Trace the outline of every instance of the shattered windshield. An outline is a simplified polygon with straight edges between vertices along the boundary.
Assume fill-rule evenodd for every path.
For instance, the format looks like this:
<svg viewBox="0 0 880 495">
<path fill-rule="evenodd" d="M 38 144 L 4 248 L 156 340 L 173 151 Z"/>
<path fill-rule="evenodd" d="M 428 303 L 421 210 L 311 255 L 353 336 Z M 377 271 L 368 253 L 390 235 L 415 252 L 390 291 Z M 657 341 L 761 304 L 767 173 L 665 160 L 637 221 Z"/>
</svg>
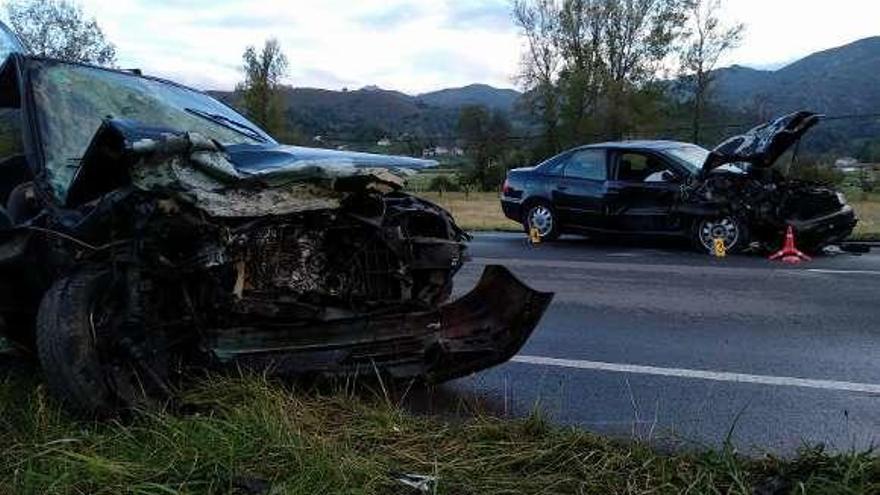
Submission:
<svg viewBox="0 0 880 495">
<path fill-rule="evenodd" d="M 683 145 L 675 147 L 665 149 L 665 152 L 672 156 L 688 169 L 690 173 L 695 174 L 701 171 L 710 152 L 704 148 L 696 145 Z M 748 164 L 739 162 L 735 163 L 727 163 L 717 169 L 733 173 L 741 174 L 746 172 Z"/>
<path fill-rule="evenodd" d="M 695 174 L 700 171 L 709 154 L 709 151 L 699 146 L 693 145 L 684 145 L 682 146 L 669 148 L 664 151 L 675 158 L 691 172 Z"/>
<path fill-rule="evenodd" d="M 133 74 L 47 60 L 31 60 L 30 73 L 38 116 L 37 120 L 49 179 L 58 198 L 63 200 L 82 158 L 102 120 L 109 117 L 132 120 L 148 126 L 195 132 L 224 144 L 274 142 L 271 137 L 233 110 L 203 93 L 170 83 L 137 76 Z"/>
</svg>

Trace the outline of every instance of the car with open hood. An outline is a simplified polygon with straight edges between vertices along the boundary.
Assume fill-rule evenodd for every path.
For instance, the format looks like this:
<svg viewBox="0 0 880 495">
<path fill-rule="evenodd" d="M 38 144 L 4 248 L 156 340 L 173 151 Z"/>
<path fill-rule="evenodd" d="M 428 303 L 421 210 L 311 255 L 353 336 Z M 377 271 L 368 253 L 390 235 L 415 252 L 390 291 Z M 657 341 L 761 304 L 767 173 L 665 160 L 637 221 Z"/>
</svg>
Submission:
<svg viewBox="0 0 880 495">
<path fill-rule="evenodd" d="M 527 231 L 535 230 L 542 238 L 551 240 L 564 233 L 686 237 L 702 250 L 712 251 L 718 238 L 732 251 L 755 247 L 770 249 L 779 246 L 788 227 L 794 228 L 802 245 L 811 252 L 849 237 L 857 222 L 856 215 L 841 193 L 828 187 L 787 178 L 774 167 L 783 155 L 795 148 L 805 133 L 821 121 L 821 115 L 804 111 L 783 116 L 725 141 L 710 151 L 694 144 L 670 141 L 630 141 L 593 144 L 566 151 L 536 166 L 509 171 L 500 201 L 506 216 L 522 224 Z"/>
<path fill-rule="evenodd" d="M 488 266 L 474 289 L 451 303 L 453 277 L 466 260 L 467 235 L 441 207 L 401 191 L 406 171 L 434 165 L 419 159 L 282 145 L 235 110 L 199 91 L 165 80 L 143 76 L 137 71 L 122 71 L 29 56 L 6 30 L 0 72 L 1 130 L 19 138 L 0 163 L 0 333 L 39 356 L 50 390 L 73 410 L 92 415 L 166 399 L 189 369 L 241 367 L 310 376 L 376 375 L 435 383 L 466 375 L 506 361 L 522 347 L 553 297 L 527 288 L 502 266 Z"/>
</svg>

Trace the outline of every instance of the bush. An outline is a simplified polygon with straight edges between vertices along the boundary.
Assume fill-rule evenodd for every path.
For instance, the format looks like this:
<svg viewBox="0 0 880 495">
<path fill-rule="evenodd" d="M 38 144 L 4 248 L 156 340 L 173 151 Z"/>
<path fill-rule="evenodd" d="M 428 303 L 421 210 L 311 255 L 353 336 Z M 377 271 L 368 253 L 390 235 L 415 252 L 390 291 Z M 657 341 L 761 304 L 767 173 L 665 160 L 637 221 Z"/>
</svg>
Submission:
<svg viewBox="0 0 880 495">
<path fill-rule="evenodd" d="M 430 180 L 428 187 L 428 190 L 434 192 L 455 192 L 460 190 L 458 181 L 447 175 L 438 175 Z"/>
</svg>

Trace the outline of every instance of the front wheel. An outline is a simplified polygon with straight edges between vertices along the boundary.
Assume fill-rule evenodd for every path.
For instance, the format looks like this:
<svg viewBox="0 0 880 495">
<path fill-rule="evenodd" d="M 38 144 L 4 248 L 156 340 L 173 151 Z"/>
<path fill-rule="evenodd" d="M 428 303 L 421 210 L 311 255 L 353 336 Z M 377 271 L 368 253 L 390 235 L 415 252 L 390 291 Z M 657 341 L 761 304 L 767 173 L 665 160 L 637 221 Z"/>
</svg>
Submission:
<svg viewBox="0 0 880 495">
<path fill-rule="evenodd" d="M 523 223 L 524 228 L 527 234 L 530 234 L 533 228 L 537 231 L 538 235 L 542 241 L 551 241 L 556 239 L 560 236 L 559 222 L 555 210 L 548 204 L 543 202 L 534 203 L 528 207 Z"/>
<path fill-rule="evenodd" d="M 723 240 L 726 252 L 734 253 L 744 250 L 749 244 L 749 236 L 748 229 L 744 221 L 731 215 L 726 217 L 702 218 L 694 222 L 692 236 L 695 247 L 703 252 L 714 253 L 717 239 Z"/>
<path fill-rule="evenodd" d="M 146 359 L 131 350 L 147 347 L 144 341 L 134 336 L 139 332 L 128 332 L 127 312 L 125 302 L 125 283 L 106 269 L 84 268 L 56 281 L 43 298 L 38 312 L 36 334 L 38 356 L 44 371 L 49 391 L 72 412 L 85 416 L 104 416 L 126 408 L 152 406 L 167 391 L 158 366 L 145 366 Z"/>
</svg>

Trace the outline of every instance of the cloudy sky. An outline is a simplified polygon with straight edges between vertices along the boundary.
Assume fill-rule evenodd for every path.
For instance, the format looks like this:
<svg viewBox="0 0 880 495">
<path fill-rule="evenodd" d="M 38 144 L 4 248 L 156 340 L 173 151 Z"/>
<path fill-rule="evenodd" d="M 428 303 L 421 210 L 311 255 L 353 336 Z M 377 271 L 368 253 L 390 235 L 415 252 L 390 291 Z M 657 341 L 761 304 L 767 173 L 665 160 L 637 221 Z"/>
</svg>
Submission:
<svg viewBox="0 0 880 495">
<path fill-rule="evenodd" d="M 287 0 L 265 1 L 224 0 L 80 0 L 88 14 L 96 16 L 110 39 L 117 44 L 120 66 L 141 68 L 148 73 L 168 77 L 204 89 L 228 89 L 240 79 L 239 62 L 244 48 L 250 44 L 260 45 L 267 37 L 277 37 L 290 61 L 288 84 L 332 89 L 357 88 L 371 84 L 413 93 L 480 82 L 502 87 L 513 87 L 521 43 L 510 17 L 510 0 Z M 726 17 L 747 24 L 745 43 L 724 61 L 763 68 L 776 67 L 817 50 L 833 47 L 869 36 L 880 35 L 880 1 L 865 0 L 726 0 Z"/>
</svg>

